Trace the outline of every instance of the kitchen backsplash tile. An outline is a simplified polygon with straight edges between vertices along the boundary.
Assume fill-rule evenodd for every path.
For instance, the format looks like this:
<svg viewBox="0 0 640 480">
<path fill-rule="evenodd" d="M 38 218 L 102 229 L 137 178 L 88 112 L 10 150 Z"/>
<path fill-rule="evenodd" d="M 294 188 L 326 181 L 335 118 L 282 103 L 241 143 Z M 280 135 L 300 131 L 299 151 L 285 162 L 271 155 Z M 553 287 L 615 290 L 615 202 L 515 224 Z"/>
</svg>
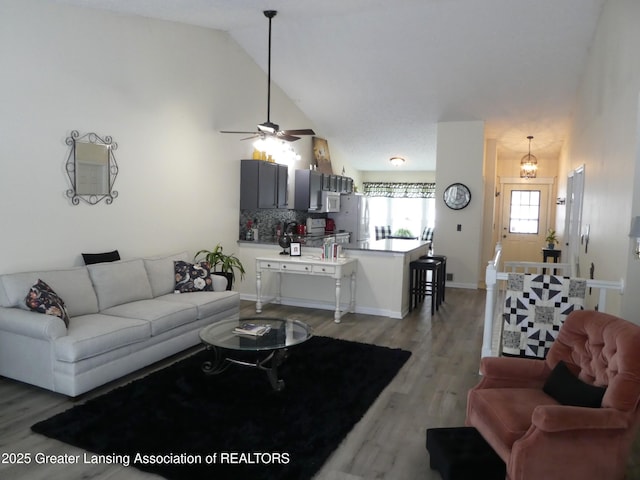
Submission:
<svg viewBox="0 0 640 480">
<path fill-rule="evenodd" d="M 308 217 L 317 218 L 326 218 L 326 214 L 309 213 L 303 210 L 277 209 L 259 209 L 255 210 L 240 210 L 239 227 L 239 239 L 246 240 L 246 235 L 248 222 L 251 221 L 253 226 L 257 222 L 258 230 L 258 238 L 262 241 L 269 239 L 274 238 L 276 234 L 276 228 L 279 222 L 284 227 L 285 223 L 294 221 L 300 223 L 305 223 Z"/>
</svg>

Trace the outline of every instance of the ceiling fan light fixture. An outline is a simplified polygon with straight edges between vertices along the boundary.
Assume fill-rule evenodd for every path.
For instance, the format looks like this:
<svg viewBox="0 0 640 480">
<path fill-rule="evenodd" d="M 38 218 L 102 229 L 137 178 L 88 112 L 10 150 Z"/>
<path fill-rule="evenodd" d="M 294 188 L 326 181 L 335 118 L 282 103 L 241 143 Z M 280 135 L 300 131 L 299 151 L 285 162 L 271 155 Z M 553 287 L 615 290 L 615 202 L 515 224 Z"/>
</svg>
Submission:
<svg viewBox="0 0 640 480">
<path fill-rule="evenodd" d="M 395 157 L 391 157 L 389 161 L 394 166 L 401 166 L 405 163 L 405 159 L 403 157 L 397 156 L 393 156 Z"/>
<path fill-rule="evenodd" d="M 521 160 L 520 165 L 520 178 L 536 178 L 537 173 L 538 163 L 537 158 L 531 154 L 531 140 L 535 137 L 531 136 L 526 137 L 529 141 L 529 149 L 528 154 L 524 155 Z"/>
<path fill-rule="evenodd" d="M 271 122 L 266 122 L 257 126 L 258 130 L 262 132 L 273 134 L 277 133 L 279 129 L 279 125 L 275 124 Z"/>
<path fill-rule="evenodd" d="M 264 152 L 265 156 L 270 157 L 277 163 L 285 164 L 289 165 L 296 161 L 301 160 L 301 155 L 297 153 L 291 144 L 276 137 L 269 136 L 265 136 L 260 138 L 253 143 L 253 147 L 260 152 Z"/>
</svg>

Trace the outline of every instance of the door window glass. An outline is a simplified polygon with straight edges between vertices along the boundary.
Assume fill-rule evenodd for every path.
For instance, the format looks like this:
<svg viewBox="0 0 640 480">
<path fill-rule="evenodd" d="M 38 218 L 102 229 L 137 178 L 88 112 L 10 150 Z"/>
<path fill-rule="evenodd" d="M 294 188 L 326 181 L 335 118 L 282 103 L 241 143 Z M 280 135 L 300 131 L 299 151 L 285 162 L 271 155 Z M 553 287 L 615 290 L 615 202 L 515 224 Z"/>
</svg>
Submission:
<svg viewBox="0 0 640 480">
<path fill-rule="evenodd" d="M 512 190 L 511 195 L 509 226 L 509 233 L 518 234 L 538 234 L 539 230 L 540 204 L 540 190 Z"/>
</svg>

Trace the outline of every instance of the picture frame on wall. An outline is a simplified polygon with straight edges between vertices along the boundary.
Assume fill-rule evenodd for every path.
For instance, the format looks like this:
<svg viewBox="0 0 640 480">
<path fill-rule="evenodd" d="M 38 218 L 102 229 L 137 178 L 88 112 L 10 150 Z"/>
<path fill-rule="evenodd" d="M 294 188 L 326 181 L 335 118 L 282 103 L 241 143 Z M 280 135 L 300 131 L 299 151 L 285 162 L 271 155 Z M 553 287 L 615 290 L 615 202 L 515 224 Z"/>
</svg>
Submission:
<svg viewBox="0 0 640 480">
<path fill-rule="evenodd" d="M 313 155 L 317 170 L 324 174 L 328 174 L 329 175 L 333 174 L 328 144 L 327 140 L 322 138 L 316 137 L 312 137 L 312 143 Z"/>
<path fill-rule="evenodd" d="M 290 247 L 290 256 L 301 256 L 301 243 L 299 242 L 291 242 Z"/>
</svg>

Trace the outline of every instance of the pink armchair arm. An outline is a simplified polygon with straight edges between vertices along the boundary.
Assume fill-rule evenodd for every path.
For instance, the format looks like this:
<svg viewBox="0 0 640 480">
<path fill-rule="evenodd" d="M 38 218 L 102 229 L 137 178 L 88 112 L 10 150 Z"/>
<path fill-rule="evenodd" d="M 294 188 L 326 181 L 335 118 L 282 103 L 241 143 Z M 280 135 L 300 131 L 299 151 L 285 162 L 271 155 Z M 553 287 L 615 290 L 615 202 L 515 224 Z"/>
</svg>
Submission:
<svg viewBox="0 0 640 480">
<path fill-rule="evenodd" d="M 541 388 L 551 371 L 544 360 L 540 360 L 514 357 L 484 357 L 481 361 L 480 369 L 483 379 L 476 388 Z"/>
<path fill-rule="evenodd" d="M 633 422 L 629 415 L 611 408 L 592 408 L 557 405 L 547 405 L 535 407 L 532 417 L 532 425 L 524 436 L 514 442 L 512 446 L 507 468 L 509 478 L 513 480 L 540 479 L 623 479 L 627 462 L 628 442 L 627 438 L 634 430 L 628 426 Z"/>
<path fill-rule="evenodd" d="M 536 427 L 546 432 L 559 432 L 569 430 L 623 429 L 630 428 L 632 419 L 628 414 L 611 408 L 595 408 L 579 407 L 563 405 L 540 405 L 534 409 L 532 417 L 532 424 Z"/>
</svg>

